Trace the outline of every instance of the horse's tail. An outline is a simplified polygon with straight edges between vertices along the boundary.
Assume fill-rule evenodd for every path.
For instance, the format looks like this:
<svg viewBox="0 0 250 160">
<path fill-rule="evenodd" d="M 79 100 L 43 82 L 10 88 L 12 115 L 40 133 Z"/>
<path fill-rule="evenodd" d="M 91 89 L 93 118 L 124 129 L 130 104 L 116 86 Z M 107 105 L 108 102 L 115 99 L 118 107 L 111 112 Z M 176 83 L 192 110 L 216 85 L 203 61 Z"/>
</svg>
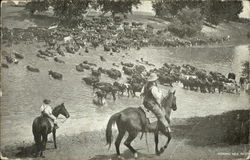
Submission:
<svg viewBox="0 0 250 160">
<path fill-rule="evenodd" d="M 34 136 L 34 138 L 35 144 L 39 146 L 42 142 L 41 137 L 42 139 L 42 135 L 39 133 L 33 134 Z"/>
<path fill-rule="evenodd" d="M 38 124 L 39 126 L 38 122 L 38 118 L 36 118 L 33 122 L 32 126 L 32 130 L 34 138 L 35 144 L 37 148 L 37 152 L 39 152 L 41 150 L 42 138 L 42 134 L 40 132 L 39 128 Z"/>
<path fill-rule="evenodd" d="M 119 113 L 115 113 L 117 114 L 112 115 L 108 122 L 106 129 L 106 141 L 109 146 L 109 148 L 110 148 L 112 141 L 112 125 L 120 118 L 121 114 Z"/>
</svg>

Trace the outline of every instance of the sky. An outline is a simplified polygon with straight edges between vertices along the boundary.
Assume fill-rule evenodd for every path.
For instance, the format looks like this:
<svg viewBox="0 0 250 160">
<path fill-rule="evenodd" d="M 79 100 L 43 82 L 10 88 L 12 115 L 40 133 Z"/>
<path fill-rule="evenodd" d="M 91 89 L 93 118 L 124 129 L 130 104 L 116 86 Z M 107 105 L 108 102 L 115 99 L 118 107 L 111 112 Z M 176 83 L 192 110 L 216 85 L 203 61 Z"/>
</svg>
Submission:
<svg viewBox="0 0 250 160">
<path fill-rule="evenodd" d="M 250 1 L 248 0 L 243 0 L 243 9 L 242 14 L 241 12 L 239 16 L 243 18 L 249 18 L 250 20 Z"/>
<path fill-rule="evenodd" d="M 147 12 L 151 14 L 154 14 L 154 12 L 152 8 L 152 4 L 150 0 L 144 0 L 144 1 L 142 0 L 142 4 L 138 6 L 138 8 L 137 10 L 134 6 L 133 11 L 143 12 Z M 248 0 L 242 0 L 243 2 L 243 9 L 242 14 L 241 12 L 239 16 L 243 18 L 249 18 L 250 20 L 250 1 Z"/>
</svg>

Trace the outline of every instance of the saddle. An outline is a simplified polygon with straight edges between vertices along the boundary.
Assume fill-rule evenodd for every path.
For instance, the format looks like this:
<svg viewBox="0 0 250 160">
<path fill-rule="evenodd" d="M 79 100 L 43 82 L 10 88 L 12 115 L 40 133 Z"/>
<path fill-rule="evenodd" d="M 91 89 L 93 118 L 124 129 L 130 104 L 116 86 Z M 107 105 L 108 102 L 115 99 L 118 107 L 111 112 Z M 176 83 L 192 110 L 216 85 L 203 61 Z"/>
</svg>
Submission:
<svg viewBox="0 0 250 160">
<path fill-rule="evenodd" d="M 139 109 L 145 114 L 146 118 L 147 119 L 148 119 L 150 123 L 157 121 L 157 119 L 155 115 L 149 110 L 144 107 L 145 106 L 140 106 Z"/>
<path fill-rule="evenodd" d="M 52 119 L 45 115 L 41 115 L 41 117 L 46 118 L 49 122 L 51 126 L 51 130 L 53 130 L 55 127 L 54 123 Z"/>
<path fill-rule="evenodd" d="M 156 116 L 149 110 L 144 107 L 145 106 L 141 106 L 137 109 L 139 109 L 139 113 L 141 118 L 141 120 L 143 127 L 143 132 L 147 132 L 148 128 L 147 130 L 147 126 L 151 123 L 156 122 L 157 120 Z"/>
</svg>

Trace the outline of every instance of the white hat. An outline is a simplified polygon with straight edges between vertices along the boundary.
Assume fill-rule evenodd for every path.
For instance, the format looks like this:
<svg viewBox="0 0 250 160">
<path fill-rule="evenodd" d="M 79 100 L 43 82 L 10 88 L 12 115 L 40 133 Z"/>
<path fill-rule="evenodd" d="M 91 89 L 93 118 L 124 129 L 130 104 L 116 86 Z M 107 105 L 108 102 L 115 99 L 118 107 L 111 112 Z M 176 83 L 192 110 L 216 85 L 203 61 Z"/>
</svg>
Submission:
<svg viewBox="0 0 250 160">
<path fill-rule="evenodd" d="M 155 81 L 159 78 L 156 73 L 151 73 L 147 80 L 148 81 L 152 81 L 150 82 Z"/>
</svg>

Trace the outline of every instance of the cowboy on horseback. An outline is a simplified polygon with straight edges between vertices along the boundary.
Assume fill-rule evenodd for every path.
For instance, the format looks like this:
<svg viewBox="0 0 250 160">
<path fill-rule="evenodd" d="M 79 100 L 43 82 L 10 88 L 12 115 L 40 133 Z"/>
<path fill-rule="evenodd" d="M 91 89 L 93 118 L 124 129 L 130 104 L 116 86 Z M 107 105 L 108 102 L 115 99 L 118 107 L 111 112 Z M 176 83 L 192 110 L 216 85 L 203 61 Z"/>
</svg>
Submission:
<svg viewBox="0 0 250 160">
<path fill-rule="evenodd" d="M 52 120 L 54 124 L 54 128 L 57 129 L 59 128 L 57 124 L 57 120 L 56 118 L 52 113 L 52 107 L 49 105 L 51 101 L 47 99 L 46 98 L 43 102 L 43 103 L 40 109 L 41 111 L 41 115 L 45 117 L 47 117 Z"/>
<path fill-rule="evenodd" d="M 155 115 L 158 120 L 158 122 L 166 128 L 168 132 L 171 132 L 169 123 L 170 123 L 165 117 L 165 113 L 161 105 L 162 92 L 159 89 L 156 82 L 158 79 L 158 78 L 157 74 L 153 73 L 151 73 L 147 80 L 147 82 L 142 89 L 141 93 L 141 97 L 142 95 L 144 97 L 143 102 L 144 107 L 149 110 Z"/>
</svg>

